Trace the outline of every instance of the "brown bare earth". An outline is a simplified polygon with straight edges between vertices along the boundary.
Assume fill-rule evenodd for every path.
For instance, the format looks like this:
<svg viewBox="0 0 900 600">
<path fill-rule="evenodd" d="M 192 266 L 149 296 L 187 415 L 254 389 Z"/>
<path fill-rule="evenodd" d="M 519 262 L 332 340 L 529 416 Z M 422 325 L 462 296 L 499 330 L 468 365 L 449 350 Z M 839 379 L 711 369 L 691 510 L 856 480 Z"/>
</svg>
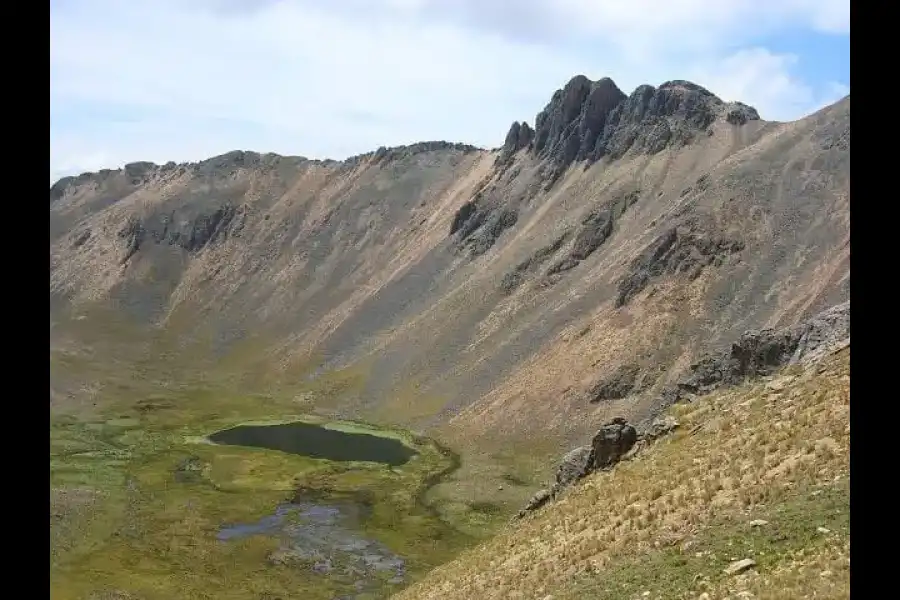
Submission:
<svg viewBox="0 0 900 600">
<path fill-rule="evenodd" d="M 554 95 L 532 126 L 515 123 L 501 148 L 490 150 L 432 141 L 332 162 L 239 151 L 191 164 L 136 164 L 61 180 L 50 188 L 50 403 L 52 415 L 167 415 L 171 401 L 205 389 L 197 405 L 211 418 L 224 418 L 207 396 L 220 389 L 253 403 L 255 416 L 290 403 L 300 413 L 400 427 L 432 437 L 460 455 L 462 465 L 429 492 L 449 521 L 472 505 L 497 506 L 502 521 L 526 500 L 563 452 L 585 441 L 612 416 L 643 422 L 670 404 L 665 394 L 704 354 L 728 348 L 747 330 L 792 327 L 850 298 L 850 97 L 792 123 L 768 122 L 742 103 L 725 102 L 690 82 L 674 81 L 624 94 L 610 81 L 576 77 Z M 436 572 L 406 597 L 581 597 L 572 576 L 620 562 L 670 535 L 681 545 L 724 510 L 753 508 L 761 499 L 727 496 L 736 477 L 780 482 L 827 450 L 790 447 L 795 439 L 786 409 L 747 391 L 724 393 L 678 417 L 695 425 L 710 411 L 744 401 L 787 425 L 762 441 L 785 455 L 781 467 L 756 458 L 752 434 L 729 436 L 763 415 L 736 409 L 719 433 L 662 443 L 686 478 L 681 485 L 661 478 L 664 458 L 649 459 L 597 477 L 569 501 Z M 841 420 L 818 421 L 841 407 L 798 400 L 797 409 L 842 461 L 848 445 Z M 843 538 L 792 558 L 798 564 L 843 564 Z M 711 449 L 718 443 L 747 444 L 752 469 L 716 463 Z M 791 589 L 794 568 L 782 560 L 764 582 L 748 578 L 741 589 Z M 88 514 L 102 491 L 75 487 L 56 500 Z M 587 523 L 587 502 L 601 502 L 609 521 Z M 717 598 L 732 584 L 712 578 L 704 589 Z M 633 492 L 605 498 L 610 477 Z M 89 527 L 90 518 L 65 517 L 66 530 Z M 685 517 L 695 529 L 669 531 L 667 522 Z M 843 396 L 850 383 L 837 380 L 825 397 Z M 841 474 L 838 458 L 820 467 Z M 690 480 L 701 471 L 717 481 Z M 661 497 L 642 480 L 653 478 Z M 824 375 L 801 384 L 819 386 Z"/>
<path fill-rule="evenodd" d="M 547 161 L 521 149 L 504 169 L 493 164 L 500 153 L 434 143 L 334 163 L 238 152 L 193 165 L 146 166 L 85 176 L 56 186 L 51 203 L 51 318 L 61 330 L 75 317 L 110 308 L 137 326 L 175 330 L 183 340 L 196 341 L 191 353 L 218 357 L 254 346 L 243 364 L 276 376 L 317 363 L 318 372 L 365 366 L 360 389 L 341 406 L 357 415 L 472 435 L 488 434 L 493 441 L 539 428 L 542 435 L 580 436 L 614 412 L 644 410 L 660 386 L 672 379 L 699 353 L 728 343 L 748 328 L 790 325 L 849 297 L 849 98 L 792 124 L 751 121 L 740 127 L 718 120 L 689 145 L 572 166 L 545 192 L 540 166 Z M 714 250 L 717 260 L 695 273 L 678 272 L 676 265 L 651 278 L 622 306 L 616 306 L 618 289 L 634 261 L 656 240 L 675 227 L 687 238 L 722 242 L 729 250 Z M 489 249 L 474 257 L 450 233 L 456 211 L 483 187 L 490 202 L 518 213 L 516 224 L 495 234 L 478 230 L 474 236 L 496 237 Z M 604 243 L 573 268 L 549 277 L 546 272 L 569 253 L 586 214 L 634 195 Z M 588 405 L 584 394 L 591 384 L 634 362 L 647 371 L 646 389 L 621 401 Z M 568 232 L 560 248 L 521 273 L 518 285 L 505 292 L 503 278 Z M 701 254 L 689 239 L 681 251 L 688 257 Z"/>
</svg>

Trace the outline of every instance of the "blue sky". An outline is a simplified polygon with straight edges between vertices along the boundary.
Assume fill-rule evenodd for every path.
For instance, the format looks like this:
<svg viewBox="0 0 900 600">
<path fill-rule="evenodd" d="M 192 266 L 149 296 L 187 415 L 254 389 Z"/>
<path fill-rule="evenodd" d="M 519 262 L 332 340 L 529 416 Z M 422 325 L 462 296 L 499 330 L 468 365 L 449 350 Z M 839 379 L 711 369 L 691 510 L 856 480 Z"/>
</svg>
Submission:
<svg viewBox="0 0 900 600">
<path fill-rule="evenodd" d="M 376 148 L 433 139 L 461 141 L 489 147 L 500 144 L 512 120 L 532 120 L 556 89 L 578 72 L 594 78 L 610 75 L 627 94 L 639 84 L 686 78 L 705 86 L 726 100 L 740 100 L 755 106 L 764 118 L 782 121 L 801 117 L 849 93 L 849 0 L 330 0 L 157 0 L 151 4 L 114 0 L 51 0 L 50 119 L 50 179 L 100 168 L 116 168 L 135 160 L 190 162 L 237 149 L 339 159 Z"/>
</svg>

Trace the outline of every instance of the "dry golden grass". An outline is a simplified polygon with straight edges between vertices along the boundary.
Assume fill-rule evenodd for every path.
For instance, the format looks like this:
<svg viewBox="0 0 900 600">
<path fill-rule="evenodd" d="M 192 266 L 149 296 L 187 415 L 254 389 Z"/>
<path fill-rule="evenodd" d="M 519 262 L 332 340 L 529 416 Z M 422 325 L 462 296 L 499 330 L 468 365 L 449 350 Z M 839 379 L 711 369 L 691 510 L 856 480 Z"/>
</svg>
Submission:
<svg viewBox="0 0 900 600">
<path fill-rule="evenodd" d="M 849 348 L 806 370 L 794 369 L 770 381 L 760 381 L 712 395 L 674 409 L 681 429 L 613 470 L 592 476 L 555 504 L 510 527 L 489 542 L 467 552 L 398 596 L 403 599 L 594 597 L 629 598 L 630 585 L 647 583 L 647 592 L 636 597 L 695 598 L 706 592 L 708 598 L 738 597 L 783 598 L 840 598 L 849 596 L 849 526 L 828 536 L 816 535 L 818 515 L 849 514 Z M 781 532 L 753 547 L 758 571 L 734 577 L 722 576 L 722 564 L 744 556 L 711 553 L 703 575 L 680 581 L 678 569 L 687 569 L 685 557 L 697 558 L 696 547 L 739 548 L 749 529 L 748 522 L 764 514 Z M 651 591 L 654 582 L 673 580 L 674 584 Z M 626 580 L 636 573 L 646 573 L 646 582 Z M 624 577 L 620 590 L 606 574 Z M 797 513 L 781 526 L 776 517 Z M 827 497 L 830 509 L 822 508 Z"/>
<path fill-rule="evenodd" d="M 765 575 L 752 571 L 740 576 L 724 580 L 707 592 L 710 598 L 755 598 L 761 600 L 794 600 L 800 598 L 826 598 L 843 599 L 850 598 L 850 549 L 849 540 L 835 539 L 819 548 L 806 551 L 802 550 Z"/>
</svg>

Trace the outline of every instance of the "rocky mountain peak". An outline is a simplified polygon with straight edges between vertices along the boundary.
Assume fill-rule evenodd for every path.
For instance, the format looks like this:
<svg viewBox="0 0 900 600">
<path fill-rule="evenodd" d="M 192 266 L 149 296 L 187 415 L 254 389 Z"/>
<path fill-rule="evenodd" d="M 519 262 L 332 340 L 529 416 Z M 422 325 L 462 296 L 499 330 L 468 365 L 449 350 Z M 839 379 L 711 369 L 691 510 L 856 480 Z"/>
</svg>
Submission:
<svg viewBox="0 0 900 600">
<path fill-rule="evenodd" d="M 504 163 L 508 162 L 518 151 L 529 147 L 534 138 L 534 131 L 525 121 L 521 122 L 515 121 L 511 126 L 506 136 L 499 160 L 499 162 Z"/>
<path fill-rule="evenodd" d="M 547 186 L 551 185 L 573 162 L 584 161 L 591 163 L 607 156 L 614 160 L 631 151 L 644 154 L 654 154 L 668 147 L 688 145 L 699 135 L 705 135 L 710 125 L 719 118 L 738 127 L 760 118 L 756 110 L 742 103 L 726 103 L 702 86 L 683 80 L 668 81 L 657 87 L 642 85 L 626 96 L 608 76 L 594 81 L 578 74 L 553 94 L 549 103 L 536 117 L 534 131 L 524 123 L 514 123 L 508 132 L 498 163 L 508 163 L 517 152 L 526 149 L 534 156 L 547 162 L 549 169 Z"/>
</svg>

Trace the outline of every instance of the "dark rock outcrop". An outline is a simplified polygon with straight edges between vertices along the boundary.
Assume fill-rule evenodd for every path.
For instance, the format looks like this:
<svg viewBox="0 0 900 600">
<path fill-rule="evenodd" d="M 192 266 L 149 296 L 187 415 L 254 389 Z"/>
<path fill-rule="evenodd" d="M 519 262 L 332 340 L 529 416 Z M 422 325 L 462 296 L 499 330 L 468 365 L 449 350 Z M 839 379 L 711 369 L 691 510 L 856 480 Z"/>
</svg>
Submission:
<svg viewBox="0 0 900 600">
<path fill-rule="evenodd" d="M 569 485 L 582 477 L 588 472 L 593 450 L 592 446 L 586 445 L 574 449 L 565 455 L 561 460 L 557 468 L 555 480 L 556 486 L 560 489 Z"/>
<path fill-rule="evenodd" d="M 593 157 L 596 144 L 608 126 L 612 113 L 627 97 L 609 77 L 593 82 L 579 74 L 553 95 L 550 102 L 536 117 L 533 150 L 536 156 L 548 160 L 549 166 L 547 186 L 551 186 L 572 162 Z"/>
<path fill-rule="evenodd" d="M 574 160 L 587 158 L 593 154 L 596 142 L 603 136 L 614 110 L 628 98 L 610 78 L 603 78 L 594 82 L 579 74 L 553 95 L 550 102 L 535 118 L 536 127 L 534 150 L 537 155 L 551 159 L 560 166 L 569 164 Z"/>
<path fill-rule="evenodd" d="M 226 204 L 207 212 L 202 212 L 189 217 L 181 216 L 174 213 L 155 215 L 144 220 L 131 218 L 118 233 L 119 238 L 125 240 L 125 253 L 122 260 L 123 264 L 136 254 L 145 242 L 151 241 L 156 243 L 179 247 L 190 253 L 198 252 L 210 244 L 229 235 L 239 234 L 244 225 L 246 214 L 243 208 Z"/>
<path fill-rule="evenodd" d="M 550 187 L 571 164 L 578 161 L 594 162 L 606 156 L 616 160 L 631 151 L 644 154 L 655 154 L 666 148 L 690 144 L 699 136 L 704 135 L 715 120 L 720 119 L 736 127 L 760 118 L 756 110 L 742 103 L 726 103 L 701 86 L 685 81 L 669 81 L 657 87 L 642 85 L 626 96 L 609 77 L 593 81 L 579 74 L 554 93 L 549 103 L 536 117 L 534 132 L 524 131 L 522 125 L 514 123 L 507 136 L 499 162 L 508 162 L 511 156 L 531 142 L 531 150 L 536 157 L 547 161 L 546 186 Z"/>
<path fill-rule="evenodd" d="M 393 147 L 380 147 L 375 152 L 362 155 L 349 159 L 344 162 L 356 162 L 360 159 L 371 156 L 374 162 L 384 162 L 394 160 L 399 160 L 427 152 L 453 150 L 465 153 L 475 152 L 479 150 L 477 147 L 467 144 L 444 141 L 426 141 L 413 144 Z"/>
<path fill-rule="evenodd" d="M 582 226 L 577 233 L 570 255 L 573 259 L 580 261 L 585 259 L 604 243 L 611 234 L 613 229 L 613 211 L 608 208 L 590 213 L 582 222 Z"/>
<path fill-rule="evenodd" d="M 470 256 L 474 258 L 483 254 L 489 250 L 503 233 L 515 225 L 518 219 L 518 213 L 512 209 L 502 208 L 486 213 L 481 225 L 476 232 L 465 237 Z"/>
<path fill-rule="evenodd" d="M 613 230 L 613 218 L 611 208 L 605 207 L 599 210 L 593 211 L 583 219 L 577 232 L 573 246 L 568 255 L 548 269 L 547 275 L 552 276 L 572 269 L 596 250 L 609 238 Z"/>
<path fill-rule="evenodd" d="M 703 87 L 690 82 L 678 80 L 664 83 L 657 88 L 648 85 L 640 86 L 623 102 L 619 104 L 611 115 L 602 135 L 594 147 L 593 154 L 584 158 L 595 160 L 607 156 L 618 158 L 630 151 L 646 154 L 654 154 L 669 146 L 678 147 L 690 144 L 700 135 L 706 135 L 707 128 L 718 118 L 723 118 L 735 111 L 743 116 L 743 122 L 760 119 L 758 113 L 750 106 L 727 104 Z M 740 118 L 731 117 L 733 121 L 740 122 Z"/>
<path fill-rule="evenodd" d="M 462 205 L 457 211 L 451 224 L 450 235 L 454 234 L 465 226 L 472 219 L 476 212 L 476 205 L 474 201 L 469 201 Z"/>
<path fill-rule="evenodd" d="M 552 282 L 552 276 L 574 269 L 578 264 L 589 256 L 607 240 L 613 231 L 613 219 L 612 212 L 608 207 L 592 212 L 583 219 L 575 236 L 575 241 L 569 253 L 547 270 L 548 282 Z"/>
<path fill-rule="evenodd" d="M 220 176 L 241 168 L 252 168 L 260 165 L 262 156 L 259 153 L 236 150 L 198 162 L 194 167 L 197 174 L 208 176 Z"/>
<path fill-rule="evenodd" d="M 583 218 L 575 235 L 573 246 L 567 255 L 550 267 L 546 274 L 545 283 L 552 284 L 557 280 L 556 276 L 574 268 L 601 247 L 612 235 L 616 220 L 620 218 L 624 212 L 636 202 L 640 195 L 640 191 L 634 191 L 617 198 L 611 202 L 593 210 Z"/>
<path fill-rule="evenodd" d="M 591 403 L 597 403 L 609 400 L 614 400 L 624 398 L 634 391 L 640 372 L 640 367 L 636 364 L 627 364 L 619 367 L 610 377 L 599 382 L 592 387 L 587 393 Z"/>
<path fill-rule="evenodd" d="M 479 256 L 491 248 L 503 232 L 515 225 L 518 219 L 518 214 L 514 209 L 494 203 L 486 203 L 483 207 L 477 198 L 461 206 L 455 215 L 451 225 L 450 236 L 455 235 L 457 244 L 460 248 L 467 249 L 471 258 Z"/>
<path fill-rule="evenodd" d="M 617 417 L 602 426 L 594 436 L 590 445 L 576 448 L 565 455 L 557 468 L 555 479 L 550 488 L 541 490 L 535 494 L 518 514 L 516 518 L 521 518 L 528 513 L 538 509 L 561 494 L 565 490 L 581 479 L 594 472 L 611 468 L 630 452 L 639 439 L 638 431 L 623 418 Z"/>
<path fill-rule="evenodd" d="M 49 190 L 50 204 L 58 200 L 64 196 L 67 189 L 75 183 L 75 177 L 68 176 L 60 179 L 51 186 Z"/>
<path fill-rule="evenodd" d="M 601 427 L 591 442 L 591 452 L 587 462 L 587 473 L 609 468 L 618 462 L 621 458 L 627 454 L 638 440 L 637 430 L 623 418 L 617 417 Z"/>
<path fill-rule="evenodd" d="M 542 248 L 535 252 L 532 256 L 518 264 L 513 270 L 504 275 L 500 283 L 500 288 L 504 293 L 508 294 L 518 287 L 527 276 L 535 271 L 560 249 L 564 243 L 568 240 L 570 233 L 566 232 L 549 245 Z"/>
<path fill-rule="evenodd" d="M 233 206 L 226 205 L 209 214 L 201 214 L 196 218 L 187 230 L 175 230 L 170 232 L 168 236 L 162 233 L 158 241 L 165 239 L 176 243 L 189 252 L 197 252 L 220 235 L 225 235 L 228 227 L 237 212 Z"/>
<path fill-rule="evenodd" d="M 689 375 L 678 385 L 683 389 L 693 393 L 706 392 L 721 386 L 738 385 L 748 378 L 767 375 L 787 364 L 797 347 L 798 337 L 789 331 L 777 332 L 769 330 L 748 331 L 726 351 L 719 354 L 706 355 L 691 366 Z"/>
<path fill-rule="evenodd" d="M 174 469 L 174 477 L 177 482 L 182 483 L 191 483 L 201 480 L 204 469 L 208 466 L 202 459 L 196 456 L 191 456 L 182 460 Z"/>
<path fill-rule="evenodd" d="M 135 218 L 129 218 L 125 225 L 118 233 L 118 238 L 125 240 L 125 252 L 120 264 L 125 264 L 140 248 L 146 233 L 140 221 Z"/>
<path fill-rule="evenodd" d="M 535 129 L 534 150 L 537 155 L 543 157 L 554 156 L 554 150 L 562 149 L 573 136 L 564 134 L 570 127 L 574 123 L 578 120 L 591 89 L 591 81 L 583 75 L 576 75 L 564 87 L 554 92 L 549 103 L 535 118 Z M 624 94 L 619 90 L 620 97 L 624 99 Z M 608 83 L 612 80 L 603 80 Z"/>
<path fill-rule="evenodd" d="M 814 362 L 836 348 L 848 345 L 850 338 L 850 304 L 848 300 L 819 313 L 805 322 L 792 329 L 799 338 L 794 353 L 787 364 L 806 364 Z"/>
<path fill-rule="evenodd" d="M 615 306 L 622 307 L 647 287 L 651 281 L 665 274 L 684 274 L 691 280 L 696 278 L 705 267 L 712 265 L 720 266 L 726 258 L 743 250 L 744 245 L 741 241 L 705 235 L 688 225 L 688 231 L 681 231 L 677 228 L 673 227 L 654 241 L 631 263 L 628 274 L 620 281 Z"/>
<path fill-rule="evenodd" d="M 730 124 L 739 126 L 744 125 L 748 122 L 754 120 L 759 120 L 759 116 L 756 110 L 748 105 L 740 102 L 733 102 L 727 105 L 725 112 L 725 120 Z"/>
<path fill-rule="evenodd" d="M 521 150 L 529 147 L 534 138 L 535 132 L 526 122 L 519 123 L 518 121 L 512 124 L 506 136 L 500 155 L 497 160 L 497 164 L 507 164 L 514 155 Z"/>
<path fill-rule="evenodd" d="M 706 354 L 691 366 L 687 374 L 675 384 L 664 388 L 658 405 L 662 407 L 676 403 L 689 395 L 706 394 L 718 388 L 739 385 L 751 378 L 770 375 L 786 365 L 814 362 L 834 349 L 850 343 L 850 302 L 845 302 L 822 312 L 796 326 L 780 330 L 768 329 L 747 331 L 727 349 L 719 352 Z"/>
</svg>

